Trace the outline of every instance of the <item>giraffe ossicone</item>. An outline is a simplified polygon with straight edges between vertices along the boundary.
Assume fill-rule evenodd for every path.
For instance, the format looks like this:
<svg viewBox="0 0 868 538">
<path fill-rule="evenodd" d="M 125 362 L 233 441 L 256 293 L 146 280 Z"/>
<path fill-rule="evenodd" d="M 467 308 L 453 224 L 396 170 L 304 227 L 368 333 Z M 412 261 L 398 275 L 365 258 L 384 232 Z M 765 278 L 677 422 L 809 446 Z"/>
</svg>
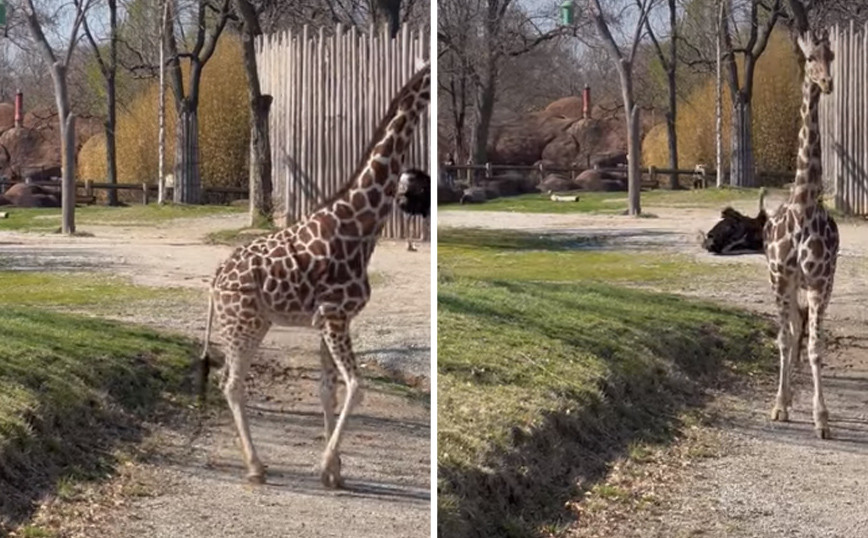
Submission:
<svg viewBox="0 0 868 538">
<path fill-rule="evenodd" d="M 350 336 L 350 322 L 365 306 L 370 296 L 367 267 L 384 224 L 392 213 L 399 179 L 413 134 L 430 100 L 430 63 L 414 74 L 393 99 L 356 171 L 346 184 L 316 210 L 289 227 L 238 248 L 218 267 L 209 291 L 209 307 L 202 363 L 201 396 L 207 375 L 208 345 L 212 328 L 224 348 L 225 360 L 222 388 L 239 434 L 248 480 L 255 483 L 265 482 L 265 471 L 252 442 L 246 411 L 244 381 L 252 358 L 271 325 L 313 326 L 321 332 L 321 367 L 320 397 L 323 406 L 326 446 L 323 456 L 321 480 L 328 487 L 341 487 L 339 447 L 348 417 L 362 398 L 358 367 Z M 344 382 L 347 394 L 336 417 L 338 375 Z"/>
<path fill-rule="evenodd" d="M 831 62 L 835 59 L 826 34 L 815 36 L 806 31 L 796 39 L 805 59 L 801 114 L 802 123 L 799 135 L 796 176 L 788 199 L 768 221 L 764 228 L 764 241 L 771 282 L 778 310 L 780 366 L 779 388 L 771 415 L 773 420 L 787 421 L 792 400 L 791 374 L 799 360 L 803 341 L 807 335 L 807 353 L 813 377 L 813 416 L 815 433 L 824 440 L 831 436 L 821 382 L 822 324 L 833 288 L 839 245 L 839 236 L 836 223 L 822 203 L 823 184 L 818 114 L 820 95 L 832 92 Z"/>
</svg>

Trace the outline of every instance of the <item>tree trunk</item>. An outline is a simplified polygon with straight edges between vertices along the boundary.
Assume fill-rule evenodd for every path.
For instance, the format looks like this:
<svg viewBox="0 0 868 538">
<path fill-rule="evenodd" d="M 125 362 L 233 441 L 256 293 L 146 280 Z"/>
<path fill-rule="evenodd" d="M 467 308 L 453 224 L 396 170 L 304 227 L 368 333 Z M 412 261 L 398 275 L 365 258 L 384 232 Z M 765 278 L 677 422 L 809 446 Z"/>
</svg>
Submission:
<svg viewBox="0 0 868 538">
<path fill-rule="evenodd" d="M 185 100 L 182 104 L 176 127 L 175 160 L 174 175 L 174 188 L 173 199 L 176 204 L 199 204 L 201 200 L 201 183 L 199 172 L 198 123 L 198 111 Z"/>
<path fill-rule="evenodd" d="M 669 153 L 669 165 L 672 170 L 678 170 L 678 158 L 677 141 L 676 122 L 677 102 L 675 72 L 674 68 L 670 68 L 668 76 L 669 80 L 669 107 L 666 116 L 667 129 Z M 669 188 L 674 190 L 679 188 L 678 174 L 674 172 L 670 175 Z"/>
<path fill-rule="evenodd" d="M 473 136 L 473 160 L 475 164 L 485 164 L 488 160 L 487 149 L 490 125 L 494 108 L 496 92 L 496 85 L 494 69 L 492 65 L 489 65 L 483 85 L 478 89 L 476 107 L 477 116 Z"/>
<path fill-rule="evenodd" d="M 75 115 L 69 112 L 65 120 L 63 130 L 61 134 L 63 141 L 62 150 L 63 154 L 62 207 L 62 233 L 67 234 L 75 234 L 75 227 L 74 212 L 76 200 L 75 171 Z"/>
<path fill-rule="evenodd" d="M 117 176 L 116 145 L 115 133 L 116 121 L 116 83 L 114 73 L 111 73 L 107 78 L 107 103 L 108 107 L 105 125 L 106 145 L 107 181 L 110 184 L 117 184 Z M 118 195 L 116 189 L 108 189 L 108 205 L 113 206 L 118 206 Z"/>
<path fill-rule="evenodd" d="M 260 225 L 262 221 L 271 222 L 273 214 L 273 195 L 271 149 L 269 129 L 269 114 L 273 99 L 271 95 L 262 95 L 259 80 L 254 39 L 261 34 L 255 11 L 246 0 L 236 0 L 236 7 L 243 21 L 242 28 L 242 43 L 243 61 L 248 83 L 248 104 L 250 111 L 249 209 L 250 226 Z"/>
<path fill-rule="evenodd" d="M 677 96 L 676 89 L 678 28 L 677 21 L 677 12 L 675 0 L 669 0 L 670 30 L 673 34 L 670 38 L 670 57 L 668 63 L 667 75 L 668 81 L 669 105 L 667 115 L 667 127 L 670 162 L 670 167 L 673 171 L 678 169 L 678 158 L 676 125 L 677 113 Z M 679 188 L 678 175 L 673 172 L 670 176 L 669 188 L 673 190 Z"/>
<path fill-rule="evenodd" d="M 628 138 L 628 214 L 633 216 L 641 214 L 640 200 L 641 180 L 640 168 L 641 162 L 641 148 L 639 114 L 638 106 L 634 102 L 632 82 L 631 64 L 624 59 L 617 63 L 621 84 L 625 118 Z"/>
<path fill-rule="evenodd" d="M 744 187 L 755 187 L 754 168 L 754 163 L 752 147 L 751 122 L 751 104 L 749 100 L 745 100 L 743 92 L 738 92 L 733 102 L 732 117 L 732 135 L 731 176 L 730 183 L 735 186 Z"/>
<path fill-rule="evenodd" d="M 375 24 L 379 25 L 379 19 L 381 15 L 386 18 L 389 24 L 389 31 L 390 37 L 394 39 L 397 35 L 400 28 L 400 16 L 401 0 L 376 0 L 374 14 Z"/>
<path fill-rule="evenodd" d="M 61 140 L 62 176 L 61 190 L 62 204 L 62 220 L 61 233 L 66 234 L 73 234 L 75 230 L 74 214 L 76 197 L 75 192 L 75 138 L 74 127 L 75 121 L 70 109 L 66 76 L 66 68 L 58 61 L 52 66 L 51 73 L 55 89 L 55 94 Z"/>
<path fill-rule="evenodd" d="M 637 216 L 641 214 L 640 198 L 641 184 L 641 173 L 640 166 L 641 162 L 640 117 L 638 105 L 633 104 L 631 113 L 628 120 L 628 197 L 629 201 L 628 210 L 629 215 Z"/>
<path fill-rule="evenodd" d="M 249 179 L 250 201 L 250 226 L 257 226 L 260 221 L 271 222 L 273 210 L 272 197 L 273 193 L 272 176 L 272 164 L 270 152 L 269 119 L 270 108 L 273 98 L 269 95 L 261 95 L 251 99 L 251 129 Z"/>
</svg>

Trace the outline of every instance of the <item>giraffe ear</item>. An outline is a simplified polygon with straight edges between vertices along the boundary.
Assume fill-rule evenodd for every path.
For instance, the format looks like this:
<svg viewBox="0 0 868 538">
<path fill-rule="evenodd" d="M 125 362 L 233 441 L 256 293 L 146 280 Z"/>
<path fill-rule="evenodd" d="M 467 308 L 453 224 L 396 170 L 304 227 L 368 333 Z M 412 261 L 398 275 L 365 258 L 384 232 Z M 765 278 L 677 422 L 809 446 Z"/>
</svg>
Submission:
<svg viewBox="0 0 868 538">
<path fill-rule="evenodd" d="M 809 32 L 804 32 L 806 33 L 801 33 L 797 36 L 796 41 L 805 59 L 809 58 L 811 56 L 813 48 L 813 42 L 812 37 Z"/>
</svg>

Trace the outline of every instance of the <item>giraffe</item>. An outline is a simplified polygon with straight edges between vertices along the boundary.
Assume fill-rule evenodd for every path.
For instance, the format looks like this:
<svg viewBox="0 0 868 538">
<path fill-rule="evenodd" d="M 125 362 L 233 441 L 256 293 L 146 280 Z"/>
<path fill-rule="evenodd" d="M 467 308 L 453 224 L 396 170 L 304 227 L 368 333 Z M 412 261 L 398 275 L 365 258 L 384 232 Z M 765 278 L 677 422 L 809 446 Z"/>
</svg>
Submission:
<svg viewBox="0 0 868 538">
<path fill-rule="evenodd" d="M 327 488 L 341 488 L 339 445 L 349 415 L 362 398 L 359 374 L 350 336 L 350 322 L 366 305 L 370 295 L 367 268 L 379 234 L 393 208 L 399 177 L 412 135 L 430 100 L 430 64 L 426 61 L 392 101 L 357 169 L 348 182 L 318 209 L 289 227 L 238 248 L 218 268 L 209 289 L 209 308 L 202 362 L 203 378 L 207 376 L 208 348 L 212 323 L 226 355 L 221 385 L 238 431 L 249 483 L 265 483 L 265 471 L 252 442 L 245 407 L 244 382 L 252 356 L 272 325 L 312 326 L 321 332 L 321 368 L 320 396 L 324 415 L 326 447 L 322 458 L 321 481 Z M 339 415 L 335 421 L 338 374 L 346 384 L 346 394 Z"/>
<path fill-rule="evenodd" d="M 764 228 L 765 251 L 767 258 L 771 285 L 775 295 L 779 321 L 778 345 L 780 354 L 780 372 L 779 385 L 771 417 L 774 421 L 787 421 L 792 398 L 790 378 L 794 364 L 799 360 L 804 333 L 807 328 L 807 351 L 814 384 L 813 417 L 816 435 L 822 439 L 830 438 L 828 417 L 821 386 L 821 327 L 832 291 L 839 246 L 839 236 L 836 223 L 822 204 L 821 196 L 823 188 L 818 113 L 820 95 L 832 92 L 831 63 L 834 57 L 826 32 L 816 37 L 807 30 L 798 36 L 797 41 L 805 60 L 797 171 L 788 199 L 768 221 Z"/>
</svg>

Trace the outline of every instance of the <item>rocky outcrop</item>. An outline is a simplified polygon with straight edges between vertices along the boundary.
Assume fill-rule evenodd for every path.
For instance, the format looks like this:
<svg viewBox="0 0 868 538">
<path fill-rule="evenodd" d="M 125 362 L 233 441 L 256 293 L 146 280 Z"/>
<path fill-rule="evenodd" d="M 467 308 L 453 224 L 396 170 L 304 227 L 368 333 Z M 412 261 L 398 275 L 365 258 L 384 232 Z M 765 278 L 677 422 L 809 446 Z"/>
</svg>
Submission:
<svg viewBox="0 0 868 538">
<path fill-rule="evenodd" d="M 14 127 L 14 106 L 8 103 L 0 103 L 0 175 L 9 179 L 20 180 L 30 178 L 36 180 L 46 180 L 61 176 L 61 146 L 59 129 L 56 112 L 44 109 L 37 109 L 25 114 L 22 128 Z M 102 122 L 94 118 L 76 118 L 76 152 L 92 136 L 102 130 Z"/>
<path fill-rule="evenodd" d="M 18 207 L 61 207 L 61 197 L 58 190 L 46 188 L 41 186 L 19 183 L 12 186 L 0 196 L 0 206 L 6 205 L 10 205 Z"/>
<path fill-rule="evenodd" d="M 568 97 L 553 102 L 544 110 L 529 114 L 517 120 L 495 127 L 489 149 L 489 159 L 493 163 L 533 165 L 541 161 L 545 166 L 590 168 L 604 160 L 607 167 L 610 162 L 626 161 L 626 138 L 624 120 L 617 117 L 604 118 L 603 111 L 596 109 L 587 120 L 582 118 L 580 97 Z"/>
</svg>

